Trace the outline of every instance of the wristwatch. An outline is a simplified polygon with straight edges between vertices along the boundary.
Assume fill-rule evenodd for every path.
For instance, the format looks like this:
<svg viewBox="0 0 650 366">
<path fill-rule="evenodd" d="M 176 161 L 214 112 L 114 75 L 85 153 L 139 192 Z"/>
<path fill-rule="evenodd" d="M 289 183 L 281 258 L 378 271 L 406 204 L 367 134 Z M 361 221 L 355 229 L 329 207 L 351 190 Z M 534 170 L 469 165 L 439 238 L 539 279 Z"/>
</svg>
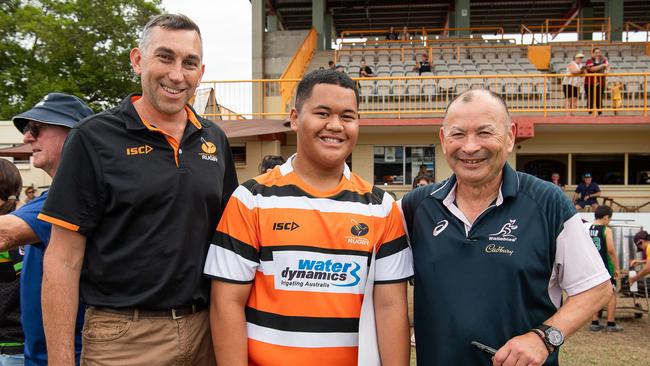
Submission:
<svg viewBox="0 0 650 366">
<path fill-rule="evenodd" d="M 554 327 L 544 324 L 543 324 L 531 330 L 541 338 L 545 344 L 550 354 L 554 352 L 559 347 L 564 343 L 564 337 L 561 331 Z"/>
</svg>

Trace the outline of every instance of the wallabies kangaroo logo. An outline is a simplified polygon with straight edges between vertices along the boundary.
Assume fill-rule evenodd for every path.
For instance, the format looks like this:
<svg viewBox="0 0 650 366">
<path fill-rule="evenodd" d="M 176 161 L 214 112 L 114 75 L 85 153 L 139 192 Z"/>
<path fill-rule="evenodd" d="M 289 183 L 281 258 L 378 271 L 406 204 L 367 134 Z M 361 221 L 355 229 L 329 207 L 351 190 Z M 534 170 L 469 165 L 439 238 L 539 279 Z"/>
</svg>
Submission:
<svg viewBox="0 0 650 366">
<path fill-rule="evenodd" d="M 489 238 L 490 240 L 505 241 L 509 241 L 513 242 L 516 241 L 517 237 L 511 233 L 519 227 L 516 223 L 516 219 L 510 219 L 509 222 L 505 223 L 499 232 L 494 234 L 491 234 Z"/>
</svg>

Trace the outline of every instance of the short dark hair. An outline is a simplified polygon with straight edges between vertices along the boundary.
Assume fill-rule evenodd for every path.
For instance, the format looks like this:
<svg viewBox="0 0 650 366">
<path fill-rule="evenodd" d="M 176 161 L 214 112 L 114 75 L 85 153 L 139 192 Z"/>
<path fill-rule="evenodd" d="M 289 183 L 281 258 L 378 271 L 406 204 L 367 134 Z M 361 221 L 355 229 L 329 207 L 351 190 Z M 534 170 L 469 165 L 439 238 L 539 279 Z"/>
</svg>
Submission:
<svg viewBox="0 0 650 366">
<path fill-rule="evenodd" d="M 166 13 L 161 15 L 152 16 L 148 22 L 143 28 L 138 47 L 143 50 L 146 47 L 150 37 L 151 30 L 156 27 L 160 27 L 167 30 L 185 30 L 196 31 L 200 39 L 202 39 L 200 30 L 197 24 L 188 17 L 182 14 L 172 14 Z"/>
<path fill-rule="evenodd" d="M 0 159 L 0 198 L 3 202 L 0 206 L 0 215 L 8 214 L 16 209 L 17 205 L 18 197 L 20 193 L 22 185 L 22 179 L 19 171 L 13 163 L 4 159 Z"/>
<path fill-rule="evenodd" d="M 266 155 L 262 160 L 258 168 L 260 174 L 266 173 L 267 170 L 272 168 L 278 165 L 283 165 L 286 161 L 282 156 L 274 155 Z"/>
<path fill-rule="evenodd" d="M 612 217 L 613 211 L 611 207 L 605 205 L 601 205 L 596 208 L 594 215 L 595 219 L 601 219 L 607 216 Z"/>
<path fill-rule="evenodd" d="M 454 98 L 447 106 L 444 113 L 443 120 L 443 125 L 448 113 L 450 106 L 454 104 L 459 99 L 464 103 L 468 103 L 472 101 L 474 97 L 477 93 L 483 93 L 489 96 L 498 101 L 503 108 L 505 112 L 506 116 L 506 123 L 509 129 L 512 122 L 511 121 L 509 110 L 505 101 L 502 96 L 487 89 L 472 89 L 464 92 Z"/>
<path fill-rule="evenodd" d="M 315 85 L 324 84 L 337 85 L 354 91 L 357 107 L 359 104 L 359 92 L 356 84 L 347 74 L 328 69 L 325 70 L 316 70 L 309 73 L 298 84 L 295 101 L 295 107 L 297 111 L 300 111 L 305 101 L 310 98 Z"/>
<path fill-rule="evenodd" d="M 428 185 L 434 182 L 432 178 L 430 176 L 426 175 L 417 175 L 413 181 L 412 187 L 414 188 L 414 189 L 418 187 L 418 183 L 422 180 L 426 180 Z"/>
</svg>

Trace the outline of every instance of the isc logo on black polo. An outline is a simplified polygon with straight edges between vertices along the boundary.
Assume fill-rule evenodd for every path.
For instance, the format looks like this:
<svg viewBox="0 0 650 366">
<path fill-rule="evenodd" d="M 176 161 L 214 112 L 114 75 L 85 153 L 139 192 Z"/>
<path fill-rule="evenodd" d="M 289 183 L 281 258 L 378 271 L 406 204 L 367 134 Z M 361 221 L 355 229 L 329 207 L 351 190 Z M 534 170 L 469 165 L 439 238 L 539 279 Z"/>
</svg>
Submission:
<svg viewBox="0 0 650 366">
<path fill-rule="evenodd" d="M 273 230 L 277 231 L 281 231 L 285 230 L 288 231 L 292 231 L 300 227 L 297 223 L 293 222 L 279 222 L 273 224 Z"/>
<path fill-rule="evenodd" d="M 148 145 L 142 145 L 144 146 L 132 147 L 126 148 L 126 154 L 129 156 L 134 155 L 147 154 L 149 153 L 154 149 Z"/>
</svg>

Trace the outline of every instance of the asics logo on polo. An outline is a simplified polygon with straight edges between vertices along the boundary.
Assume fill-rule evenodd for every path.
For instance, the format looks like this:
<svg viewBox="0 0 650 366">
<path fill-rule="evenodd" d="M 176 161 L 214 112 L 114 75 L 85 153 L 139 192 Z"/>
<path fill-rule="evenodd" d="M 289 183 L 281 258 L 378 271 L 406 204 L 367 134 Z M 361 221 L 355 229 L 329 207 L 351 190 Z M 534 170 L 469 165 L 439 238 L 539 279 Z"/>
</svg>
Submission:
<svg viewBox="0 0 650 366">
<path fill-rule="evenodd" d="M 440 233 L 446 229 L 448 225 L 448 221 L 447 220 L 443 220 L 439 222 L 438 222 L 434 228 L 433 231 L 433 236 L 435 237 L 439 235 Z"/>
<path fill-rule="evenodd" d="M 147 154 L 149 153 L 154 149 L 148 145 L 143 145 L 145 146 L 131 147 L 127 148 L 126 151 L 127 156 L 136 155 Z"/>
</svg>

